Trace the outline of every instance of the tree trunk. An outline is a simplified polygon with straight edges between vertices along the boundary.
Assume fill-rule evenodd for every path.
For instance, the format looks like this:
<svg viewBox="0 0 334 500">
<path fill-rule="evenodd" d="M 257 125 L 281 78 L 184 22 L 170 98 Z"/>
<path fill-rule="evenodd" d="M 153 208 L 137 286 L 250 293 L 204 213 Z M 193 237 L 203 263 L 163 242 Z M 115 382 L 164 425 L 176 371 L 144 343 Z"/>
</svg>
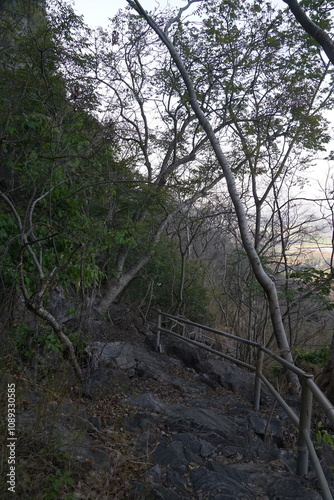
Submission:
<svg viewBox="0 0 334 500">
<path fill-rule="evenodd" d="M 70 361 L 79 381 L 82 381 L 83 377 L 81 369 L 75 352 L 73 344 L 71 341 L 64 333 L 61 326 L 51 313 L 50 313 L 41 306 L 35 304 L 29 301 L 27 304 L 27 308 L 30 309 L 38 316 L 49 324 L 61 342 L 66 348 L 68 350 L 69 356 Z"/>
<path fill-rule="evenodd" d="M 103 296 L 100 300 L 95 308 L 98 313 L 104 314 L 112 303 L 135 277 L 138 273 L 150 260 L 154 252 L 155 247 L 172 218 L 184 207 L 192 204 L 204 196 L 221 180 L 221 176 L 217 176 L 208 186 L 204 187 L 201 191 L 197 192 L 188 199 L 181 203 L 179 205 L 173 212 L 168 213 L 164 219 L 157 228 L 153 238 L 150 249 L 146 255 L 138 259 L 137 261 L 128 271 L 124 272 L 125 265 L 129 250 L 129 248 L 125 246 L 120 251 L 117 259 L 116 266 L 117 271 L 116 278 L 111 279 Z"/>
<path fill-rule="evenodd" d="M 128 271 L 124 273 L 120 272 L 118 277 L 110 281 L 106 290 L 103 296 L 97 305 L 96 310 L 101 314 L 105 314 L 110 306 L 123 291 L 127 286 L 134 278 L 137 274 L 149 261 L 152 255 L 150 254 L 138 260 L 134 266 Z"/>
<path fill-rule="evenodd" d="M 166 34 L 166 28 L 163 32 L 152 18 L 151 18 L 141 6 L 138 0 L 134 0 L 135 6 L 131 0 L 127 2 L 141 15 L 146 19 L 147 23 L 151 26 L 168 49 L 172 58 L 177 66 L 183 80 L 188 91 L 190 104 L 199 122 L 206 134 L 214 151 L 219 164 L 224 173 L 229 193 L 236 212 L 238 223 L 243 245 L 257 280 L 264 290 L 268 300 L 271 319 L 274 332 L 279 350 L 279 354 L 290 363 L 294 364 L 293 358 L 287 338 L 282 319 L 278 297 L 276 288 L 273 282 L 264 270 L 262 264 L 254 246 L 248 224 L 246 213 L 244 207 L 237 191 L 235 179 L 228 162 L 222 150 L 218 139 L 209 121 L 202 110 L 197 100 L 196 93 L 191 78 L 174 46 Z M 291 371 L 287 371 L 287 377 L 291 391 L 296 394 L 300 393 L 300 384 L 297 375 Z M 179 20 L 179 16 L 174 19 Z"/>
<path fill-rule="evenodd" d="M 321 28 L 310 19 L 302 8 L 297 0 L 283 0 L 289 7 L 296 19 L 307 33 L 315 40 L 321 45 L 332 64 L 334 64 L 334 44 L 330 36 Z"/>
</svg>

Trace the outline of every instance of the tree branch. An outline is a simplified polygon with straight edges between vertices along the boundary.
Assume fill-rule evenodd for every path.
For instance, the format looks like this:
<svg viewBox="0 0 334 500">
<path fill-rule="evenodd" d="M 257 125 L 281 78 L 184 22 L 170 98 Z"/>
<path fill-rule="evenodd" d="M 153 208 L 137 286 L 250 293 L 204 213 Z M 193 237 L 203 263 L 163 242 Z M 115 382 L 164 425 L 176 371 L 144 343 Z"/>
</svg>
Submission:
<svg viewBox="0 0 334 500">
<path fill-rule="evenodd" d="M 328 34 L 321 28 L 310 19 L 301 7 L 297 0 L 282 0 L 286 3 L 298 22 L 311 37 L 321 45 L 330 61 L 334 66 L 334 44 L 332 40 Z"/>
</svg>

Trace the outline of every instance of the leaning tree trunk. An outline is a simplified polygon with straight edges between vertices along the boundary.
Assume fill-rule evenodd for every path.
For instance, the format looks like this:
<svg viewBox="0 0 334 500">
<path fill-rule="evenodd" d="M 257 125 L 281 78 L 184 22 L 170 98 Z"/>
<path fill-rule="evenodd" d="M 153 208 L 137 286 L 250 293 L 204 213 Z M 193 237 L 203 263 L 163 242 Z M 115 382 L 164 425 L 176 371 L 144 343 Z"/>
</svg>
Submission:
<svg viewBox="0 0 334 500">
<path fill-rule="evenodd" d="M 279 302 L 276 288 L 273 282 L 264 270 L 261 262 L 256 250 L 248 227 L 248 223 L 245 210 L 237 190 L 234 176 L 229 164 L 223 152 L 218 139 L 209 121 L 202 110 L 197 100 L 196 93 L 192 81 L 188 72 L 185 67 L 181 58 L 167 35 L 167 27 L 164 32 L 160 28 L 141 6 L 138 0 L 127 0 L 131 7 L 144 17 L 147 22 L 153 29 L 167 48 L 179 71 L 188 91 L 190 104 L 199 122 L 206 134 L 214 151 L 219 164 L 224 174 L 230 196 L 236 212 L 240 232 L 244 248 L 257 280 L 265 292 L 268 301 L 272 324 L 278 347 L 280 351 L 279 354 L 290 363 L 294 363 L 291 351 L 283 324 Z M 287 377 L 291 391 L 296 394 L 300 392 L 300 383 L 296 374 L 287 370 Z M 181 12 L 186 8 L 182 8 L 175 20 L 179 20 Z"/>
<path fill-rule="evenodd" d="M 178 205 L 176 209 L 166 215 L 157 228 L 155 233 L 152 239 L 150 248 L 144 256 L 138 258 L 138 259 L 129 270 L 125 270 L 126 262 L 130 248 L 125 246 L 120 249 L 116 262 L 116 276 L 109 280 L 102 297 L 95 306 L 95 310 L 100 314 L 106 313 L 109 307 L 126 288 L 129 284 L 137 275 L 142 268 L 149 262 L 153 255 L 157 244 L 159 242 L 164 231 L 174 216 L 184 207 L 192 204 L 204 196 L 220 181 L 222 176 L 217 176 L 210 184 L 194 194 L 189 198 Z"/>
<path fill-rule="evenodd" d="M 27 308 L 33 312 L 39 317 L 48 323 L 52 328 L 54 332 L 58 338 L 67 350 L 70 362 L 79 381 L 82 381 L 83 377 L 82 371 L 77 357 L 75 351 L 73 344 L 69 338 L 65 334 L 60 324 L 51 313 L 44 309 L 41 305 L 35 304 L 31 301 L 27 301 L 26 304 Z"/>
<path fill-rule="evenodd" d="M 332 39 L 330 35 L 318 25 L 309 18 L 297 0 L 283 0 L 289 7 L 295 18 L 309 35 L 321 45 L 330 61 L 334 66 L 334 44 Z"/>
<path fill-rule="evenodd" d="M 150 254 L 138 260 L 134 266 L 131 269 L 124 273 L 120 270 L 117 277 L 109 281 L 107 288 L 104 293 L 97 306 L 96 305 L 96 309 L 99 314 L 105 314 L 110 306 L 116 299 L 125 289 L 131 281 L 135 278 L 138 273 L 149 261 L 152 255 Z"/>
</svg>

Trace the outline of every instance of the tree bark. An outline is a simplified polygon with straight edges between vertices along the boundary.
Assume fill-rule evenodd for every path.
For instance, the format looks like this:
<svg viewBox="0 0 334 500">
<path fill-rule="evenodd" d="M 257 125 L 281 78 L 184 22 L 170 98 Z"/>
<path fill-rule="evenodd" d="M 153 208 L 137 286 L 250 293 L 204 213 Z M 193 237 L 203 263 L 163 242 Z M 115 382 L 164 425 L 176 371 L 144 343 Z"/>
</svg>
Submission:
<svg viewBox="0 0 334 500">
<path fill-rule="evenodd" d="M 202 110 L 197 100 L 196 93 L 191 78 L 174 46 L 167 35 L 166 30 L 162 31 L 152 18 L 151 18 L 141 6 L 138 0 L 128 0 L 128 2 L 138 13 L 144 17 L 147 22 L 157 34 L 161 40 L 166 46 L 179 71 L 188 91 L 190 104 L 200 124 L 205 132 L 214 151 L 219 164 L 224 174 L 230 196 L 236 212 L 241 238 L 250 263 L 256 278 L 267 296 L 272 324 L 280 355 L 292 364 L 294 363 L 292 355 L 283 324 L 277 292 L 274 283 L 264 270 L 261 262 L 253 243 L 249 228 L 245 210 L 237 190 L 235 179 L 229 164 L 222 150 L 218 139 L 209 121 Z M 297 395 L 300 391 L 300 384 L 297 375 L 290 371 L 287 371 L 287 377 L 291 391 Z M 178 16 L 174 20 L 179 20 Z M 189 1 L 188 5 L 193 2 Z M 171 21 L 167 24 L 171 25 Z"/>
<path fill-rule="evenodd" d="M 134 266 L 127 272 L 124 273 L 120 272 L 118 277 L 110 281 L 107 289 L 97 306 L 96 309 L 100 314 L 105 314 L 110 306 L 122 292 L 127 286 L 135 277 L 140 270 L 148 263 L 151 257 L 151 252 L 150 254 L 138 260 Z"/>
<path fill-rule="evenodd" d="M 83 377 L 82 372 L 74 348 L 73 344 L 69 338 L 64 333 L 61 326 L 51 313 L 50 313 L 45 309 L 41 306 L 37 305 L 30 301 L 26 302 L 27 308 L 31 310 L 39 317 L 44 320 L 50 325 L 57 336 L 61 342 L 66 348 L 68 351 L 70 361 L 74 370 L 79 381 L 82 381 Z"/>
<path fill-rule="evenodd" d="M 307 15 L 301 7 L 297 0 L 283 0 L 288 6 L 290 10 L 293 14 L 295 18 L 308 34 L 316 41 L 321 45 L 332 64 L 334 64 L 334 44 L 332 40 L 328 34 L 321 28 L 312 21 Z"/>
</svg>

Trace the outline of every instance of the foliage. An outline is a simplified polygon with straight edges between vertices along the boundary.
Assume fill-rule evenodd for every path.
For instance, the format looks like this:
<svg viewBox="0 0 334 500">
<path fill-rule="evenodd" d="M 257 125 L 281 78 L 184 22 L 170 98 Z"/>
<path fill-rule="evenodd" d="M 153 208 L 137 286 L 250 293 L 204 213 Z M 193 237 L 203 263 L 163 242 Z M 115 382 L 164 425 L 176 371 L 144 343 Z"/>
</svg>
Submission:
<svg viewBox="0 0 334 500">
<path fill-rule="evenodd" d="M 50 484 L 49 490 L 45 497 L 44 496 L 45 500 L 50 500 L 57 499 L 61 496 L 66 500 L 73 500 L 76 498 L 71 494 L 66 494 L 65 498 L 63 496 L 66 491 L 68 491 L 68 487 L 72 487 L 74 483 L 73 479 L 69 471 L 64 471 L 57 469 L 54 475 L 49 478 Z"/>
<path fill-rule="evenodd" d="M 125 296 L 126 299 L 136 303 L 143 308 L 156 308 L 174 313 L 178 297 L 178 293 L 180 281 L 181 257 L 176 243 L 166 238 L 162 238 L 159 244 L 156 246 L 154 254 L 142 273 L 131 283 Z M 212 320 L 209 310 L 209 292 L 204 282 L 204 273 L 200 264 L 194 260 L 190 260 L 186 262 L 184 294 L 184 301 L 182 305 L 182 315 L 202 324 L 209 324 Z"/>
<path fill-rule="evenodd" d="M 289 277 L 300 279 L 303 284 L 307 285 L 311 285 L 317 288 L 319 293 L 324 296 L 330 296 L 332 284 L 330 280 L 331 276 L 329 272 L 322 269 L 315 268 L 311 266 L 312 267 L 305 267 L 301 269 L 292 271 Z"/>
<path fill-rule="evenodd" d="M 329 348 L 330 347 L 326 346 L 318 350 L 313 351 L 309 352 L 306 352 L 305 349 L 296 349 L 295 352 L 297 357 L 297 361 L 299 360 L 318 365 L 323 366 L 325 365 L 328 359 L 329 352 Z"/>
<path fill-rule="evenodd" d="M 330 446 L 334 451 L 334 435 L 330 434 L 325 428 L 322 422 L 320 420 L 317 425 L 316 440 L 319 445 L 319 448 L 321 448 L 325 445 L 326 445 Z M 334 466 L 330 468 L 334 469 Z"/>
<path fill-rule="evenodd" d="M 16 352 L 23 361 L 31 361 L 35 355 L 35 350 L 33 344 L 34 333 L 31 327 L 30 327 L 24 323 L 18 323 L 14 325 L 10 334 L 11 342 L 14 348 L 14 352 Z"/>
<path fill-rule="evenodd" d="M 0 130 L 4 139 L 1 143 L 4 177 L 4 196 L 12 202 L 14 208 L 3 205 L 4 210 L 0 216 L 0 245 L 3 268 L 3 281 L 6 286 L 14 280 L 18 283 L 17 264 L 23 256 L 21 271 L 28 293 L 32 296 L 41 285 L 41 274 L 48 276 L 57 268 L 57 278 L 64 286 L 75 285 L 77 289 L 98 286 L 105 275 L 102 269 L 104 260 L 121 247 L 135 248 L 143 241 L 148 228 L 146 223 L 133 221 L 132 211 L 140 203 L 149 212 L 156 211 L 156 192 L 143 185 L 139 176 L 133 174 L 127 163 L 115 160 L 116 148 L 112 136 L 112 126 L 109 122 L 101 123 L 89 111 L 96 109 L 97 97 L 92 91 L 89 82 L 76 80 L 80 88 L 71 90 L 71 79 L 64 72 L 64 66 L 80 76 L 87 70 L 87 58 L 83 58 L 83 52 L 89 33 L 70 8 L 60 4 L 52 9 L 48 18 L 37 24 L 30 23 L 25 31 L 11 31 L 13 50 L 10 55 L 10 62 L 16 66 L 15 72 L 5 65 L 1 72 L 1 81 L 4 98 L 1 104 Z M 39 262 L 41 269 L 38 276 L 35 260 Z M 1 21 L 11 27 L 10 18 Z M 32 251 L 37 258 L 32 259 Z"/>
<path fill-rule="evenodd" d="M 207 283 L 205 281 L 205 270 L 202 265 L 194 260 L 191 259 L 186 262 L 186 277 L 184 289 L 184 301 L 182 313 L 193 321 L 201 324 L 210 326 L 213 322 L 213 318 L 210 312 L 210 290 Z"/>
<path fill-rule="evenodd" d="M 0 253 L 2 286 L 24 290 L 26 303 L 46 307 L 50 291 L 59 281 L 66 290 L 72 289 L 92 297 L 106 295 L 105 290 L 115 285 L 116 299 L 129 286 L 126 297 L 145 308 L 155 306 L 171 311 L 179 307 L 183 314 L 203 323 L 211 322 L 209 307 L 211 290 L 218 290 L 220 308 L 237 332 L 254 339 L 265 339 L 268 312 L 263 305 L 263 295 L 242 252 L 231 204 L 225 203 L 225 188 L 217 184 L 222 177 L 203 130 L 198 124 L 189 105 L 187 92 L 169 55 L 143 20 L 129 11 L 121 12 L 113 19 L 110 32 L 89 30 L 69 6 L 59 1 L 48 4 L 46 14 L 36 13 L 25 23 L 8 13 L 1 18 L 1 28 L 5 49 L 1 54 L 0 84 L 3 98 L 0 104 L 0 185 L 2 193 L 0 219 Z M 328 139 L 323 111 L 333 105 L 332 72 L 319 58 L 319 50 L 297 31 L 286 17 L 267 3 L 255 1 L 227 2 L 213 0 L 200 3 L 195 16 L 170 25 L 170 35 L 194 83 L 200 105 L 212 124 L 235 174 L 248 212 L 248 225 L 253 231 L 255 245 L 267 275 L 279 269 L 278 218 L 289 221 L 290 213 L 282 210 L 281 186 L 292 179 L 296 168 L 305 169 L 309 162 L 309 155 L 325 147 Z M 208 281 L 210 248 L 204 258 L 186 258 L 184 265 L 171 241 L 177 225 L 163 223 L 181 216 L 189 222 L 191 209 L 215 186 L 221 216 L 214 231 L 224 231 L 231 248 L 223 251 L 212 267 L 216 275 L 212 288 Z M 307 287 L 321 287 L 320 294 L 330 299 L 328 276 L 315 268 L 293 273 Z M 55 352 L 61 350 L 59 340 L 49 331 L 43 338 L 44 347 Z M 282 238 L 289 245 L 290 224 L 281 227 Z M 290 304 L 299 298 L 288 288 L 284 299 Z M 171 11 L 158 14 L 161 25 L 171 17 Z M 267 221 L 264 208 L 273 207 Z M 183 264 L 185 268 L 184 284 L 180 276 Z M 181 286 L 185 297 L 179 298 Z M 29 356 L 29 340 L 25 356 Z"/>
</svg>

